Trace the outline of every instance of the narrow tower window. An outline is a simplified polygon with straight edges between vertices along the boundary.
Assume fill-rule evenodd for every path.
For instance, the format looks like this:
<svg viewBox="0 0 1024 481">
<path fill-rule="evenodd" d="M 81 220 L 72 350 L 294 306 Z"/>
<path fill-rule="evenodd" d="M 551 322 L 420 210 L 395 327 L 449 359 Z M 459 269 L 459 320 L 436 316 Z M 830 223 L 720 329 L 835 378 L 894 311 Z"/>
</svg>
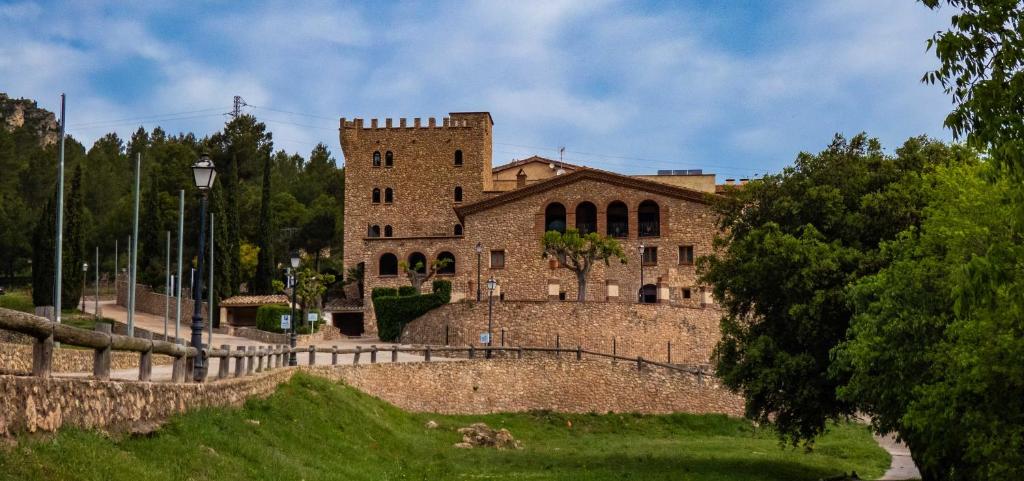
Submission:
<svg viewBox="0 0 1024 481">
<path fill-rule="evenodd" d="M 461 150 L 456 150 L 454 154 L 454 165 L 457 166 L 462 166 L 463 164 L 463 154 Z"/>
<path fill-rule="evenodd" d="M 461 186 L 456 186 L 454 190 L 454 202 L 458 203 L 463 201 L 463 190 Z"/>
<path fill-rule="evenodd" d="M 381 192 L 379 188 L 374 188 L 372 191 L 372 203 L 380 203 L 381 201 Z"/>
<path fill-rule="evenodd" d="M 393 201 L 393 190 L 390 188 L 386 188 L 384 194 L 384 202 L 387 203 L 392 203 Z"/>
<path fill-rule="evenodd" d="M 392 152 L 391 151 L 387 151 L 385 155 L 385 167 L 393 167 L 394 163 L 394 156 Z"/>
<path fill-rule="evenodd" d="M 375 151 L 373 154 L 373 158 L 372 165 L 374 167 L 380 167 L 381 165 L 381 155 L 379 151 Z"/>
</svg>

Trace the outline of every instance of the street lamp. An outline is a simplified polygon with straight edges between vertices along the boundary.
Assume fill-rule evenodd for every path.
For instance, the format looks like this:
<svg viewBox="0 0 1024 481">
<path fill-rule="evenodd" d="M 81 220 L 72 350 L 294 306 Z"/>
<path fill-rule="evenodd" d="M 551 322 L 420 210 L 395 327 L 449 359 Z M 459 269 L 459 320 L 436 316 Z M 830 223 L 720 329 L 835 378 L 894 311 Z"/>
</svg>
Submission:
<svg viewBox="0 0 1024 481">
<path fill-rule="evenodd" d="M 640 259 L 640 288 L 638 292 L 638 300 L 641 304 L 644 302 L 643 294 L 644 284 L 644 261 L 643 257 L 645 249 L 644 243 L 641 243 L 638 248 Z"/>
<path fill-rule="evenodd" d="M 82 279 L 82 310 L 83 314 L 86 310 L 86 290 L 85 292 L 87 274 L 89 266 L 88 262 L 83 262 L 82 267 L 83 276 Z"/>
<path fill-rule="evenodd" d="M 294 350 L 296 346 L 296 334 L 295 330 L 296 322 L 295 313 L 297 285 L 297 270 L 301 260 L 298 251 L 293 251 L 290 259 L 291 269 L 289 272 L 289 279 L 292 289 L 291 316 L 290 331 L 289 341 L 292 348 L 289 359 L 289 366 L 297 366 L 297 355 Z"/>
<path fill-rule="evenodd" d="M 491 276 L 487 282 L 489 294 L 488 321 L 488 341 L 487 343 L 489 349 L 493 344 L 493 335 L 492 331 L 493 325 L 493 317 L 492 313 L 493 307 L 493 292 L 497 285 L 496 280 Z M 486 357 L 491 359 L 492 355 L 492 350 L 488 349 Z"/>
<path fill-rule="evenodd" d="M 483 249 L 482 243 L 478 242 L 475 247 L 475 249 L 477 256 L 477 268 L 476 297 L 477 301 L 481 301 L 481 281 L 480 283 L 481 275 L 481 256 Z"/>
<path fill-rule="evenodd" d="M 203 262 L 205 256 L 206 216 L 208 193 L 213 186 L 216 175 L 215 167 L 208 154 L 203 153 L 192 167 L 195 185 L 201 194 L 200 213 L 199 218 L 200 224 L 197 261 L 197 274 L 192 283 L 194 307 L 191 329 L 191 343 L 198 350 L 193 365 L 193 380 L 200 383 L 205 377 L 206 362 L 202 354 L 202 338 L 203 322 L 201 314 L 202 300 L 202 292 Z"/>
</svg>

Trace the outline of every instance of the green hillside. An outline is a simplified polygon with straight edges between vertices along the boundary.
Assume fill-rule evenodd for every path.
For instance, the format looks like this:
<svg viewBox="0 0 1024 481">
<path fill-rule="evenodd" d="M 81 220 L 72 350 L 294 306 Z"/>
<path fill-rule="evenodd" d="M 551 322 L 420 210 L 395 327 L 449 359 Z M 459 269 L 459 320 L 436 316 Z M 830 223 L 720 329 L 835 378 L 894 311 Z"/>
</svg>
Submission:
<svg viewBox="0 0 1024 481">
<path fill-rule="evenodd" d="M 25 437 L 0 449 L 0 480 L 373 480 L 546 479 L 559 480 L 811 480 L 855 469 L 862 477 L 879 476 L 890 461 L 887 454 L 875 445 L 865 426 L 837 425 L 809 453 L 801 449 L 780 449 L 774 433 L 719 415 L 573 415 L 541 413 L 476 416 L 443 416 L 407 413 L 346 386 L 300 373 L 267 400 L 251 400 L 243 409 L 208 409 L 178 417 L 153 435 L 112 438 L 99 433 L 67 430 L 55 435 Z M 461 437 L 454 430 L 478 421 L 509 429 L 524 444 L 524 450 L 458 449 L 452 447 Z M 423 426 L 427 420 L 435 420 L 441 426 L 431 431 Z"/>
</svg>

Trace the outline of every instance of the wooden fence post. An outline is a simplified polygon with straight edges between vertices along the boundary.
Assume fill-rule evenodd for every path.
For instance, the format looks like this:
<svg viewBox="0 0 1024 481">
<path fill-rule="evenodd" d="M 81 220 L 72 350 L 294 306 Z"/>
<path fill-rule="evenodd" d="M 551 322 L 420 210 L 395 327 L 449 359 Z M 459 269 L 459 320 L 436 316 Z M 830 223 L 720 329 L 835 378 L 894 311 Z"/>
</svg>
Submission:
<svg viewBox="0 0 1024 481">
<path fill-rule="evenodd" d="M 576 351 L 576 359 L 577 361 L 581 361 L 582 359 L 582 349 L 580 345 L 578 345 Z"/>
<path fill-rule="evenodd" d="M 229 375 L 230 359 L 230 345 L 221 345 L 221 349 L 225 352 L 225 357 L 220 358 L 219 362 L 218 379 L 226 379 Z"/>
<path fill-rule="evenodd" d="M 431 348 L 428 344 L 428 346 L 426 346 L 425 355 L 425 362 L 430 362 L 431 360 Z"/>
<path fill-rule="evenodd" d="M 517 350 L 517 359 L 522 359 L 524 350 L 523 350 L 522 346 L 519 346 Z"/>
<path fill-rule="evenodd" d="M 152 332 L 143 330 L 140 333 L 139 337 L 149 341 L 148 348 L 147 350 L 140 353 L 139 370 L 139 381 L 146 382 L 151 381 L 152 365 Z"/>
<path fill-rule="evenodd" d="M 378 349 L 376 345 L 371 345 L 370 358 L 370 360 L 371 364 L 375 364 L 377 361 L 377 353 Z"/>
<path fill-rule="evenodd" d="M 186 372 L 186 355 L 182 355 L 173 359 L 172 364 L 172 382 L 177 383 L 185 382 Z M 183 342 L 181 338 L 176 338 L 174 343 L 180 346 L 184 346 Z"/>
<path fill-rule="evenodd" d="M 33 356 L 32 375 L 37 377 L 48 378 L 51 376 L 52 368 L 52 361 L 54 345 L 54 338 L 51 331 L 46 337 L 40 338 L 36 338 L 33 344 Z"/>
<path fill-rule="evenodd" d="M 468 359 L 474 359 L 475 357 L 475 346 L 472 344 L 470 344 L 468 350 Z"/>
<path fill-rule="evenodd" d="M 445 327 L 445 338 L 444 345 L 447 346 L 449 345 L 450 337 L 450 326 L 446 322 Z"/>
<path fill-rule="evenodd" d="M 245 356 L 246 346 L 236 346 L 236 352 L 238 353 L 238 357 L 235 357 L 235 377 L 240 377 L 244 376 L 245 372 Z"/>
<path fill-rule="evenodd" d="M 255 355 L 256 365 L 255 372 L 259 373 L 263 371 L 263 357 L 264 351 L 262 347 L 257 347 L 256 350 L 256 357 Z"/>
<path fill-rule="evenodd" d="M 111 341 L 109 336 L 111 332 L 111 325 L 104 322 L 96 324 L 95 329 L 98 332 L 104 333 L 108 335 L 107 340 L 107 344 L 105 347 L 96 349 L 94 353 L 94 360 L 93 373 L 95 378 L 99 380 L 108 380 L 110 376 L 110 370 L 111 352 L 110 345 Z"/>
<path fill-rule="evenodd" d="M 277 345 L 276 348 L 277 355 L 276 356 L 276 361 L 277 367 L 281 367 L 285 365 L 284 358 L 285 360 L 286 355 L 285 353 L 286 349 L 285 345 Z"/>
<path fill-rule="evenodd" d="M 360 355 L 361 351 L 361 346 L 357 345 L 355 349 L 357 350 L 354 354 L 353 359 L 353 364 L 358 364 L 359 362 Z"/>
<path fill-rule="evenodd" d="M 245 357 L 245 375 L 249 375 L 253 374 L 254 370 L 254 362 L 253 355 L 255 351 L 255 346 L 248 346 L 246 350 Z"/>
<path fill-rule="evenodd" d="M 394 363 L 398 362 L 398 349 L 397 345 L 393 346 L 392 345 L 391 362 Z"/>
<path fill-rule="evenodd" d="M 556 334 L 555 346 L 556 348 L 556 357 L 560 359 L 561 348 L 560 345 L 560 334 Z"/>
<path fill-rule="evenodd" d="M 671 341 L 667 341 L 667 364 L 671 364 L 672 362 L 672 345 Z"/>
<path fill-rule="evenodd" d="M 338 359 L 338 346 L 334 345 L 336 346 L 332 346 L 331 352 L 332 356 L 332 365 L 337 365 Z"/>
<path fill-rule="evenodd" d="M 638 371 L 642 371 L 643 365 L 643 358 L 640 356 L 638 356 L 637 359 L 637 365 Z"/>
<path fill-rule="evenodd" d="M 315 365 L 316 361 L 315 356 L 316 358 L 316 346 L 314 345 L 310 345 L 309 348 L 309 365 L 311 366 Z"/>
</svg>

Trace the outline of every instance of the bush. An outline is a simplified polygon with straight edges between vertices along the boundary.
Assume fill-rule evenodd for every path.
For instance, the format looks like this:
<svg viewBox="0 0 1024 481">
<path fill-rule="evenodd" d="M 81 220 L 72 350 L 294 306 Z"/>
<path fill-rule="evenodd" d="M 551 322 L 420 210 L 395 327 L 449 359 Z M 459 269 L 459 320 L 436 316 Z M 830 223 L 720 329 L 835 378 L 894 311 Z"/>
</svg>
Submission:
<svg viewBox="0 0 1024 481">
<path fill-rule="evenodd" d="M 280 319 L 282 314 L 291 314 L 291 308 L 286 305 L 278 305 L 277 304 L 260 306 L 257 311 L 256 327 L 261 330 L 270 332 L 279 333 L 283 332 L 280 326 Z"/>
<path fill-rule="evenodd" d="M 377 291 L 386 288 L 378 288 L 374 289 L 373 303 L 377 319 L 379 339 L 386 342 L 393 342 L 398 339 L 405 324 L 433 309 L 446 304 L 450 301 L 451 283 L 445 280 L 435 281 L 432 286 L 434 291 L 430 294 L 402 296 L 397 290 L 394 295 L 379 295 Z"/>
<path fill-rule="evenodd" d="M 398 289 L 398 296 L 402 297 L 413 296 L 419 294 L 418 290 L 412 286 L 400 286 Z"/>
<path fill-rule="evenodd" d="M 386 296 L 391 297 L 398 296 L 398 289 L 394 288 L 386 287 L 378 287 L 371 290 L 371 299 L 375 299 L 379 297 Z"/>
</svg>

